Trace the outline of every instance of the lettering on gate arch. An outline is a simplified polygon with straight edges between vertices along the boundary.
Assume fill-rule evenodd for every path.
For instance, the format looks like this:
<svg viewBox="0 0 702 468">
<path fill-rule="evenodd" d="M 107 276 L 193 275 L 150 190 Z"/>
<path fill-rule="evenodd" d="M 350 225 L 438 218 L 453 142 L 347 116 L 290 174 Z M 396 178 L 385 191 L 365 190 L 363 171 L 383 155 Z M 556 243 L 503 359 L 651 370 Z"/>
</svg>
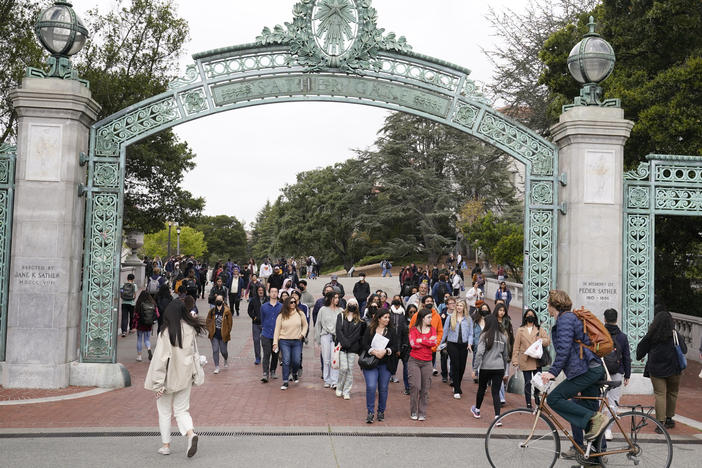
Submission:
<svg viewBox="0 0 702 468">
<path fill-rule="evenodd" d="M 443 118 L 447 118 L 451 105 L 450 98 L 437 94 L 395 83 L 350 76 L 341 77 L 321 75 L 317 76 L 306 75 L 302 76 L 261 78 L 256 80 L 232 82 L 212 87 L 213 100 L 218 107 L 249 101 L 289 96 L 313 96 L 352 97 L 384 102 L 421 111 Z"/>
</svg>

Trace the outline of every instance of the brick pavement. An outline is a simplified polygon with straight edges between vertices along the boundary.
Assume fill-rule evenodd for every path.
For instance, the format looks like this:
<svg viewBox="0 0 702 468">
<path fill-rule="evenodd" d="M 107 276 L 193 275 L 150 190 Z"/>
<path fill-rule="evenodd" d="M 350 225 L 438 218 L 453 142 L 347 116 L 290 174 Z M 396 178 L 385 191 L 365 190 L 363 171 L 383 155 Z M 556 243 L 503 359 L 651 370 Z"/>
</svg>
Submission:
<svg viewBox="0 0 702 468">
<path fill-rule="evenodd" d="M 389 427 L 487 428 L 492 417 L 491 397 L 487 396 L 483 406 L 483 419 L 477 420 L 470 416 L 469 409 L 475 400 L 476 385 L 466 376 L 463 399 L 455 401 L 449 386 L 441 382 L 440 376 L 433 377 L 427 421 L 421 424 L 408 419 L 409 397 L 402 394 L 403 385 L 391 383 L 385 422 L 365 425 L 365 387 L 360 369 L 356 366 L 351 400 L 336 398 L 333 391 L 322 387 L 318 353 L 312 343 L 304 347 L 304 374 L 299 384 L 291 384 L 288 391 L 280 391 L 280 379 L 264 384 L 260 383 L 261 366 L 254 366 L 250 319 L 244 314 L 235 318 L 231 341 L 229 345 L 230 367 L 217 375 L 212 374 L 211 347 L 207 339 L 199 338 L 199 348 L 209 359 L 205 385 L 192 389 L 191 410 L 196 426 L 281 427 L 327 427 L 358 426 L 378 428 Z M 157 426 L 157 412 L 152 393 L 142 389 L 149 361 L 135 362 L 135 334 L 119 339 L 118 348 L 119 361 L 126 366 L 132 376 L 132 386 L 98 395 L 68 401 L 0 407 L 0 428 L 153 427 Z M 702 419 L 702 406 L 696 381 L 686 378 L 679 400 L 679 414 L 698 420 Z M 624 396 L 624 403 L 652 404 L 654 396 Z M 508 393 L 506 410 L 523 406 L 523 396 Z M 699 432 L 680 423 L 673 433 L 681 435 Z M 693 362 L 687 374 L 695 377 L 699 372 L 699 364 Z M 200 310 L 207 310 L 203 302 Z"/>
</svg>

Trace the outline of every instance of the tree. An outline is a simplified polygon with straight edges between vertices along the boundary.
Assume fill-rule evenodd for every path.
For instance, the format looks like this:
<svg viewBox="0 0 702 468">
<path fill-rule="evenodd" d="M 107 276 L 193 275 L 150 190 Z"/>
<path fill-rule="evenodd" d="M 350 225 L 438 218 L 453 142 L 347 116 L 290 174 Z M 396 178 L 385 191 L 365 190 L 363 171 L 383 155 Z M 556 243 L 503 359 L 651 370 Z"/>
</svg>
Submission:
<svg viewBox="0 0 702 468">
<path fill-rule="evenodd" d="M 16 88 L 21 80 L 25 76 L 27 67 L 42 67 L 43 50 L 37 41 L 34 34 L 34 25 L 40 11 L 39 2 L 24 0 L 0 0 L 0 63 L 4 64 L 0 70 L 0 144 L 14 140 L 16 133 L 16 116 L 9 99 L 9 93 Z"/>
<path fill-rule="evenodd" d="M 246 233 L 242 224 L 237 218 L 224 215 L 217 216 L 202 216 L 194 228 L 204 234 L 204 240 L 207 246 L 204 252 L 205 259 L 211 263 L 221 259 L 235 259 L 241 261 L 245 261 L 247 242 Z"/>
<path fill-rule="evenodd" d="M 495 67 L 492 82 L 486 87 L 495 100 L 506 103 L 504 112 L 541 134 L 547 135 L 552 122 L 548 111 L 553 97 L 546 86 L 538 80 L 543 73 L 546 65 L 538 58 L 544 42 L 554 33 L 569 24 L 583 12 L 591 10 L 599 0 L 530 0 L 523 11 L 508 9 L 499 11 L 491 7 L 486 18 L 491 25 L 498 40 L 496 45 L 490 49 L 482 49 Z"/>
<path fill-rule="evenodd" d="M 86 50 L 77 57 L 76 66 L 81 77 L 90 81 L 93 98 L 102 105 L 100 119 L 138 102 L 167 90 L 167 86 L 177 73 L 178 60 L 188 37 L 188 23 L 177 15 L 174 0 L 129 0 L 123 7 L 120 1 L 113 10 L 103 14 L 96 8 L 87 12 L 86 24 L 92 35 L 86 46 Z M 128 147 L 125 184 L 124 228 L 150 232 L 160 229 L 164 219 L 185 223 L 193 222 L 203 209 L 204 201 L 179 187 L 184 173 L 194 168 L 194 155 L 186 143 L 181 143 L 170 129 Z"/>
<path fill-rule="evenodd" d="M 524 240 L 523 224 L 497 218 L 493 213 L 489 212 L 484 215 L 465 222 L 461 227 L 464 234 L 467 239 L 485 253 L 492 264 L 506 265 L 515 281 L 521 282 L 524 256 L 523 250 Z"/>
<path fill-rule="evenodd" d="M 266 258 L 274 258 L 276 253 L 274 249 L 278 231 L 278 219 L 280 211 L 280 201 L 276 200 L 272 205 L 268 200 L 265 206 L 259 211 L 253 226 L 251 248 L 252 254 L 259 262 Z"/>
<path fill-rule="evenodd" d="M 384 239 L 385 253 L 394 256 L 405 256 L 421 252 L 427 255 L 430 263 L 436 263 L 440 255 L 455 242 L 457 214 L 467 200 L 481 200 L 487 209 L 502 210 L 514 203 L 514 188 L 506 176 L 508 164 L 507 156 L 486 146 L 460 131 L 412 115 L 398 113 L 388 116 L 376 142 L 377 150 L 358 152 L 368 179 L 374 182 L 376 195 L 370 206 L 369 213 L 362 216 L 364 230 L 371 233 L 371 239 Z"/>
<path fill-rule="evenodd" d="M 204 233 L 188 226 L 182 226 L 180 236 L 180 250 L 181 254 L 202 257 L 203 253 L 207 250 L 207 246 Z M 145 235 L 143 249 L 145 254 L 150 257 L 160 256 L 162 258 L 166 258 L 168 251 L 168 227 L 166 224 L 163 229 L 155 233 Z M 173 229 L 171 236 L 171 252 L 175 253 L 178 240 Z"/>
</svg>

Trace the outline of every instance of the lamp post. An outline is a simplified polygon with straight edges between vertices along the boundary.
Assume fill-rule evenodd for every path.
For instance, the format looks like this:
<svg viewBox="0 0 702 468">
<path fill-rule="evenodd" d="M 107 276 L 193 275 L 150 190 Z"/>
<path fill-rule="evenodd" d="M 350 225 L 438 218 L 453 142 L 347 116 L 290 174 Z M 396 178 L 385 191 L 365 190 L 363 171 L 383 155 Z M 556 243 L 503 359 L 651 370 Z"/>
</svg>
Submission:
<svg viewBox="0 0 702 468">
<path fill-rule="evenodd" d="M 585 34 L 584 38 L 573 47 L 567 60 L 568 70 L 575 80 L 583 85 L 579 96 L 575 98 L 574 103 L 563 107 L 563 111 L 576 106 L 596 105 L 606 107 L 620 107 L 620 99 L 612 99 L 602 100 L 603 91 L 599 84 L 607 78 L 613 71 L 616 59 L 612 46 L 595 31 L 596 23 L 591 15 L 588 22 L 589 32 Z"/>
<path fill-rule="evenodd" d="M 168 221 L 168 233 L 167 252 L 167 259 L 171 260 L 170 259 L 171 255 L 171 234 L 172 224 L 174 224 L 170 221 Z"/>
<path fill-rule="evenodd" d="M 180 240 L 181 228 L 180 226 L 176 224 L 177 228 L 176 227 L 177 239 L 177 254 L 179 257 L 180 253 Z"/>
<path fill-rule="evenodd" d="M 40 13 L 39 18 L 35 26 L 35 32 L 41 44 L 51 55 L 47 62 L 50 68 L 48 72 L 33 68 L 28 69 L 28 75 L 45 78 L 53 77 L 77 80 L 88 86 L 88 82 L 78 78 L 77 73 L 72 67 L 69 58 L 79 52 L 84 46 L 88 36 L 88 31 L 81 20 L 74 11 L 70 2 L 61 0 L 56 0 L 53 5 L 45 9 Z"/>
</svg>

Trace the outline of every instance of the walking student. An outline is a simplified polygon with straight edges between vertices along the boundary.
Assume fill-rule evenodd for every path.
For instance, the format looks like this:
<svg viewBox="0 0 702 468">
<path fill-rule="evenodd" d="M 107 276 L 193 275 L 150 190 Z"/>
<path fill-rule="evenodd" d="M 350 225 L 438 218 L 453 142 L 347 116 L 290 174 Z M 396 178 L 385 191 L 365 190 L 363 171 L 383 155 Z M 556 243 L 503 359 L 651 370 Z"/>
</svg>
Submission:
<svg viewBox="0 0 702 468">
<path fill-rule="evenodd" d="M 180 432 L 183 436 L 187 436 L 186 456 L 191 457 L 197 452 L 198 437 L 194 430 L 192 418 L 189 413 L 190 397 L 194 371 L 193 364 L 196 336 L 203 331 L 201 323 L 189 313 L 182 301 L 172 301 L 164 313 L 163 326 L 159 333 L 154 355 L 155 359 L 151 361 L 143 388 L 156 393 L 162 447 L 157 452 L 164 455 L 170 454 L 171 431 L 170 426 L 171 416 L 174 415 Z"/>
<path fill-rule="evenodd" d="M 674 329 L 674 324 L 671 314 L 664 310 L 660 310 L 655 313 L 647 333 L 637 345 L 636 357 L 639 362 L 648 356 L 644 371 L 644 377 L 649 377 L 653 386 L 655 398 L 655 407 L 656 419 L 668 428 L 674 428 L 676 424 L 673 420 L 676 410 L 676 406 L 682 371 L 674 345 L 678 343 L 683 354 L 687 354 L 687 347 L 684 339 Z M 657 432 L 661 432 L 657 427 Z"/>
<path fill-rule="evenodd" d="M 495 418 L 499 417 L 501 406 L 499 395 L 500 386 L 505 377 L 505 368 L 510 362 L 507 336 L 500 329 L 496 315 L 489 315 L 485 320 L 485 327 L 480 337 L 473 367 L 473 378 L 478 377 L 478 387 L 475 405 L 471 407 L 471 413 L 476 419 L 481 417 L 480 409 L 484 398 L 488 383 L 492 384 L 491 389 Z"/>
<path fill-rule="evenodd" d="M 142 346 L 146 347 L 148 355 L 148 359 L 152 360 L 152 353 L 150 339 L 153 330 L 153 326 L 158 317 L 158 311 L 156 302 L 152 296 L 145 291 L 142 291 L 137 300 L 134 313 L 132 328 L 137 330 L 137 341 L 136 345 L 137 349 L 137 361 L 142 361 Z"/>
<path fill-rule="evenodd" d="M 521 325 L 518 329 L 515 337 L 514 348 L 512 355 L 512 365 L 519 368 L 522 372 L 524 379 L 524 394 L 527 408 L 532 410 L 532 388 L 531 381 L 534 374 L 542 370 L 537 359 L 526 354 L 525 351 L 534 343 L 540 339 L 542 340 L 543 352 L 547 354 L 550 341 L 548 333 L 544 328 L 541 328 L 536 314 L 534 310 L 529 308 L 525 312 L 523 316 Z M 534 388 L 534 400 L 537 406 L 540 404 L 539 393 L 538 389 Z"/>
<path fill-rule="evenodd" d="M 277 317 L 282 308 L 282 304 L 278 300 L 278 289 L 272 286 L 269 290 L 269 300 L 262 305 L 260 309 L 262 331 L 261 332 L 261 342 L 263 354 L 262 360 L 263 370 L 263 375 L 261 379 L 261 383 L 268 383 L 269 377 L 272 379 L 278 378 L 275 373 L 278 361 L 278 354 L 273 351 L 273 343 L 275 328 Z"/>
<path fill-rule="evenodd" d="M 395 333 L 389 325 L 390 321 L 390 311 L 386 309 L 379 309 L 374 315 L 370 325 L 363 335 L 361 343 L 361 351 L 374 356 L 379 360 L 377 366 L 371 369 L 362 369 L 366 385 L 366 396 L 367 416 L 366 421 L 369 425 L 374 422 L 376 393 L 378 394 L 377 419 L 380 422 L 384 420 L 384 413 L 386 409 L 389 381 L 392 373 L 391 369 L 396 368 L 397 362 L 393 349 L 397 348 L 397 339 Z M 380 336 L 378 340 L 387 342 L 384 348 L 377 348 L 372 345 L 376 335 Z"/>
<path fill-rule="evenodd" d="M 338 306 L 339 300 L 339 294 L 331 290 L 325 297 L 325 301 L 324 305 L 319 311 L 315 327 L 315 332 L 316 341 L 321 347 L 321 354 L 323 362 L 323 372 L 324 388 L 329 388 L 336 389 L 338 377 L 338 370 L 331 367 L 336 330 L 337 316 L 342 313 L 342 309 Z"/>
<path fill-rule="evenodd" d="M 281 355 L 283 378 L 281 390 L 288 390 L 288 380 L 291 370 L 294 383 L 299 383 L 298 374 L 302 356 L 302 340 L 307 332 L 308 324 L 304 313 L 298 307 L 298 298 L 294 296 L 289 296 L 284 303 L 281 312 L 276 319 L 273 343 L 273 351 L 277 353 L 280 348 Z"/>
<path fill-rule="evenodd" d="M 447 317 L 443 328 L 444 332 L 440 346 L 446 346 L 450 361 L 451 380 L 453 387 L 454 399 L 460 399 L 462 394 L 462 382 L 464 375 L 467 362 L 468 351 L 471 350 L 471 345 L 473 341 L 473 323 L 468 314 L 468 306 L 465 300 L 460 300 L 455 305 L 454 309 Z M 448 300 L 456 302 L 453 297 Z"/>
<path fill-rule="evenodd" d="M 437 330 L 431 326 L 432 316 L 432 310 L 430 306 L 421 309 L 418 313 L 415 325 L 409 329 L 409 340 L 411 348 L 409 361 L 410 403 L 410 419 L 424 421 L 428 404 L 428 394 L 431 386 L 432 368 L 432 349 L 437 343 Z"/>
<path fill-rule="evenodd" d="M 129 332 L 129 328 L 133 320 L 134 309 L 136 301 L 137 293 L 136 295 L 137 289 L 135 283 L 134 284 L 135 275 L 130 273 L 127 277 L 127 282 L 123 284 L 120 290 L 120 297 L 122 301 L 121 310 L 122 314 L 121 321 L 121 336 L 126 337 Z"/>
<path fill-rule="evenodd" d="M 631 356 L 628 339 L 626 334 L 622 333 L 617 324 L 618 312 L 611 308 L 604 311 L 605 326 L 613 340 L 615 348 L 610 354 L 604 357 L 605 364 L 609 372 L 612 381 L 623 381 L 623 385 L 609 390 L 607 396 L 610 407 L 616 414 L 619 404 L 619 400 L 622 394 L 623 386 L 628 386 L 629 381 L 631 374 Z M 605 430 L 605 436 L 607 440 L 612 440 L 612 433 L 610 429 Z"/>
<path fill-rule="evenodd" d="M 215 298 L 215 306 L 209 310 L 206 321 L 206 326 L 208 330 L 208 337 L 211 341 L 213 356 L 213 361 L 215 365 L 214 374 L 220 373 L 219 360 L 220 351 L 224 360 L 224 368 L 228 368 L 228 358 L 227 343 L 231 340 L 232 318 L 232 314 L 230 309 L 224 302 L 223 296 L 219 295 Z"/>
<path fill-rule="evenodd" d="M 350 299 L 347 303 L 346 310 L 337 317 L 336 330 L 336 342 L 340 345 L 339 368 L 336 396 L 349 400 L 353 382 L 353 368 L 361 348 L 361 339 L 365 331 L 366 325 L 360 316 L 358 302 L 354 299 Z"/>
<path fill-rule="evenodd" d="M 248 303 L 248 307 L 247 312 L 252 321 L 252 337 L 254 348 L 254 354 L 255 358 L 254 365 L 259 365 L 261 362 L 261 334 L 262 330 L 261 321 L 261 305 L 266 302 L 265 289 L 264 285 L 258 285 L 251 297 Z"/>
</svg>

